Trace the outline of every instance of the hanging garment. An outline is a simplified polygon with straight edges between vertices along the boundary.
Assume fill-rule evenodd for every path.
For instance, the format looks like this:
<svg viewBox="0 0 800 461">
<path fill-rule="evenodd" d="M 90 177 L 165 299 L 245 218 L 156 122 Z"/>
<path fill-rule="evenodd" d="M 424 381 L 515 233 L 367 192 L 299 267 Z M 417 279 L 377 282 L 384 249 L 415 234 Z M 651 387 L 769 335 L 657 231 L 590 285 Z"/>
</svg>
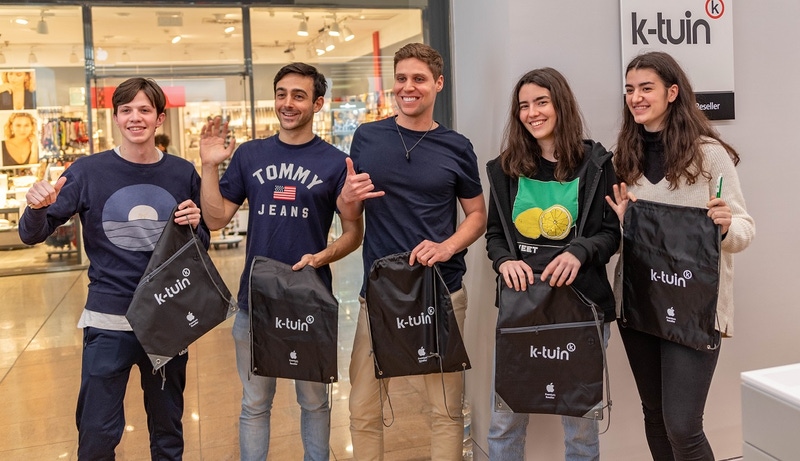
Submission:
<svg viewBox="0 0 800 461">
<path fill-rule="evenodd" d="M 154 370 L 158 370 L 192 343 L 236 312 L 237 304 L 197 236 L 189 225 L 178 225 L 171 218 L 159 238 L 145 272 L 136 289 L 126 316 L 137 338 L 152 362 Z"/>
<path fill-rule="evenodd" d="M 338 302 L 311 265 L 295 272 L 289 265 L 261 256 L 256 256 L 251 264 L 249 306 L 253 373 L 257 375 L 327 383 L 338 382 L 337 362 L 338 312 Z"/>
<path fill-rule="evenodd" d="M 375 374 L 377 379 L 402 376 L 462 371 L 471 367 L 454 312 L 448 289 L 437 267 L 430 267 L 417 264 L 410 266 L 408 262 L 410 253 L 401 253 L 380 258 L 373 263 L 366 286 L 366 299 L 372 348 L 374 352 Z"/>
<path fill-rule="evenodd" d="M 501 276 L 498 276 L 499 308 L 496 334 L 495 365 L 495 411 L 501 412 L 557 414 L 602 420 L 604 366 L 605 360 L 603 344 L 603 311 L 571 287 L 552 287 L 547 283 L 540 281 L 540 274 L 535 274 L 536 282 L 523 291 L 517 291 L 507 286 Z"/>
<path fill-rule="evenodd" d="M 622 325 L 700 350 L 715 349 L 719 344 L 719 335 L 715 328 L 719 278 L 720 230 L 707 215 L 707 209 L 664 204 L 642 200 L 629 203 L 624 219 L 623 234 L 623 280 Z"/>
</svg>

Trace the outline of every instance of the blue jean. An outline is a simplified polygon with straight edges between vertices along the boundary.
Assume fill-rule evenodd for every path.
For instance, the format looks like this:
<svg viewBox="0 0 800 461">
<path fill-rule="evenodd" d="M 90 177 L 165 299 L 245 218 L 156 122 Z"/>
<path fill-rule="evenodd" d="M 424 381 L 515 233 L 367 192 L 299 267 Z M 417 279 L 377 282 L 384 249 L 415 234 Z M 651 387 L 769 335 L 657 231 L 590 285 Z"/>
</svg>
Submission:
<svg viewBox="0 0 800 461">
<path fill-rule="evenodd" d="M 712 351 L 694 349 L 641 332 L 620 326 L 620 333 L 642 403 L 646 438 L 654 461 L 714 461 L 714 455 L 703 429 L 704 408 L 719 355 L 720 347 Z"/>
<path fill-rule="evenodd" d="M 270 417 L 277 379 L 273 377 L 264 377 L 251 374 L 251 349 L 249 312 L 239 310 L 234 321 L 232 332 L 235 343 L 237 368 L 243 387 L 242 408 L 239 421 L 240 460 L 245 461 L 265 461 L 269 450 L 270 432 Z M 329 460 L 330 422 L 330 412 L 326 385 L 322 383 L 295 380 L 297 400 L 301 408 L 301 438 L 305 454 L 304 461 Z"/>
<path fill-rule="evenodd" d="M 81 380 L 76 415 L 76 419 L 79 435 L 78 460 L 115 460 L 115 449 L 121 439 L 125 425 L 123 402 L 132 365 L 138 365 L 140 372 L 148 428 L 150 435 L 150 451 L 152 460 L 182 460 L 184 445 L 181 419 L 184 405 L 183 393 L 185 386 L 187 353 L 173 358 L 162 368 L 163 373 L 153 373 L 152 363 L 132 331 L 117 331 L 88 327 L 84 331 Z"/>
<path fill-rule="evenodd" d="M 521 461 L 525 459 L 525 442 L 529 420 L 529 414 L 497 412 L 492 411 L 491 422 L 488 437 L 489 459 L 493 461 Z M 599 461 L 599 424 L 597 420 L 577 417 L 562 416 L 562 424 L 564 429 L 565 461 Z M 604 324 L 604 348 L 607 348 L 610 332 L 610 321 Z"/>
</svg>

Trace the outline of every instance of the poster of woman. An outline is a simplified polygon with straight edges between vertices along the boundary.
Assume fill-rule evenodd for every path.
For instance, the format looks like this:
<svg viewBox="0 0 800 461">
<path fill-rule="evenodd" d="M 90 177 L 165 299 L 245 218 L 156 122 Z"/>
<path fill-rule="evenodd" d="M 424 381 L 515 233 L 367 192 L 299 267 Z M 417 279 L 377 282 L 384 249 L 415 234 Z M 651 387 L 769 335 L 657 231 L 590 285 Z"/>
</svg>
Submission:
<svg viewBox="0 0 800 461">
<path fill-rule="evenodd" d="M 35 164 L 39 162 L 38 122 L 34 111 L 28 112 L 0 112 L 0 122 L 2 126 L 3 139 L 0 143 L 2 150 L 2 162 L 0 166 L 4 167 Z"/>
<path fill-rule="evenodd" d="M 36 108 L 36 104 L 35 91 L 36 87 L 35 80 L 35 71 L 31 69 L 25 70 L 7 70 L 0 72 L 0 110 L 28 110 Z"/>
</svg>

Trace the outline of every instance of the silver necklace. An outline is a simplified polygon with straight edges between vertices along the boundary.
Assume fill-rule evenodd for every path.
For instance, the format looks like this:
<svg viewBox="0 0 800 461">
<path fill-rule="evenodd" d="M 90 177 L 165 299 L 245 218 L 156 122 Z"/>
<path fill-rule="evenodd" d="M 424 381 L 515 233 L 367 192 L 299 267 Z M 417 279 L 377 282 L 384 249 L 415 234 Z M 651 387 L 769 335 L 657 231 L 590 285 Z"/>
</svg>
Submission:
<svg viewBox="0 0 800 461">
<path fill-rule="evenodd" d="M 408 149 L 403 137 L 399 129 L 399 125 L 397 123 L 397 117 L 395 117 L 395 123 L 398 134 L 400 137 L 404 149 L 406 153 L 406 157 L 407 161 L 410 161 L 410 154 L 414 149 L 424 138 L 430 131 L 434 123 L 433 119 L 430 126 L 428 129 L 416 143 L 409 149 Z"/>
</svg>

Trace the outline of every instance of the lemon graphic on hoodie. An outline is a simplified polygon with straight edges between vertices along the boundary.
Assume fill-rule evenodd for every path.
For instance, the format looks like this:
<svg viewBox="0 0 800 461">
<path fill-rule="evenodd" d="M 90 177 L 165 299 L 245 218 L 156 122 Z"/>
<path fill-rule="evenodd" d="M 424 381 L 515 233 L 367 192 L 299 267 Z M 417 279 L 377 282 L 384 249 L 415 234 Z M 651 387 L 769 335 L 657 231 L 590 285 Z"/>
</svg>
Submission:
<svg viewBox="0 0 800 461">
<path fill-rule="evenodd" d="M 535 240 L 541 236 L 540 219 L 542 212 L 541 208 L 536 207 L 527 210 L 519 214 L 515 219 L 514 223 L 518 231 L 524 236 Z"/>
<path fill-rule="evenodd" d="M 568 238 L 575 227 L 575 218 L 578 214 L 578 196 L 580 189 L 580 178 L 564 182 L 552 181 L 541 181 L 523 177 L 518 179 L 517 192 L 512 207 L 512 219 L 515 227 L 520 236 L 533 240 L 544 238 L 551 240 L 564 240 Z"/>
<path fill-rule="evenodd" d="M 567 236 L 573 223 L 573 219 L 571 213 L 564 206 L 558 205 L 553 205 L 541 213 L 539 219 L 539 223 L 542 235 L 553 240 L 561 240 Z"/>
</svg>

